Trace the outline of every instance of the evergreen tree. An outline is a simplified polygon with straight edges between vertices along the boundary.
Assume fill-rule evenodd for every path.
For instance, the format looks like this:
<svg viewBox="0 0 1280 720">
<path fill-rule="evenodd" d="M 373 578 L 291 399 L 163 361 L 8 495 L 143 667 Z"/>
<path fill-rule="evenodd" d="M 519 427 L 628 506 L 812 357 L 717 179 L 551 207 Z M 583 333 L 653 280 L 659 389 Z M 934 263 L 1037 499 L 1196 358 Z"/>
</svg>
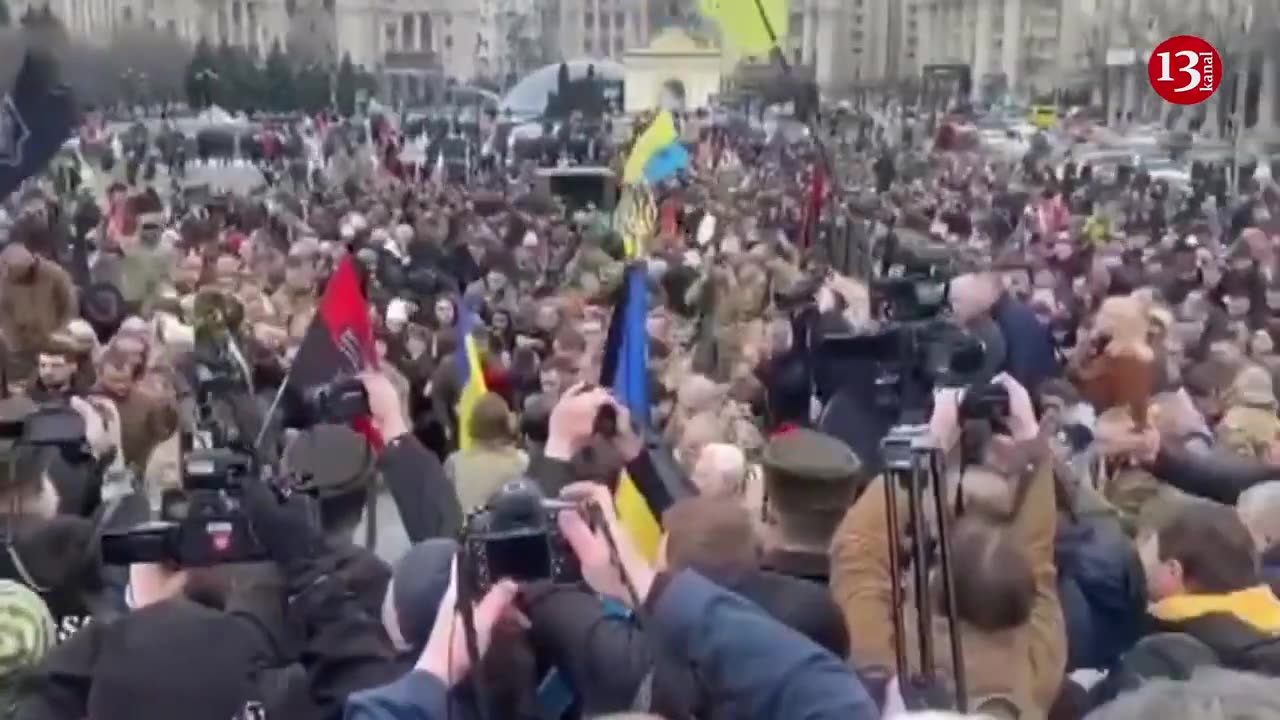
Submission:
<svg viewBox="0 0 1280 720">
<path fill-rule="evenodd" d="M 309 113 L 318 113 L 328 108 L 330 101 L 330 87 L 331 75 L 329 69 L 318 65 L 310 64 L 297 72 L 295 85 L 297 107 Z"/>
<path fill-rule="evenodd" d="M 339 113 L 345 117 L 350 117 L 355 114 L 356 95 L 358 88 L 358 80 L 355 68 L 349 53 L 344 53 L 338 69 L 335 85 L 336 104 Z"/>
<path fill-rule="evenodd" d="M 9 6 L 7 0 L 0 0 L 0 27 L 7 27 L 11 25 L 12 21 L 11 11 Z"/>
<path fill-rule="evenodd" d="M 296 109 L 298 104 L 294 72 L 277 38 L 271 45 L 265 64 L 264 75 L 266 95 L 266 107 L 279 111 L 288 111 Z"/>
<path fill-rule="evenodd" d="M 214 68 L 216 62 L 213 49 L 206 40 L 202 37 L 197 44 L 187 68 L 184 84 L 189 104 L 193 107 L 200 108 L 206 107 L 213 102 L 213 89 L 217 81 L 214 77 L 218 74 Z"/>
</svg>

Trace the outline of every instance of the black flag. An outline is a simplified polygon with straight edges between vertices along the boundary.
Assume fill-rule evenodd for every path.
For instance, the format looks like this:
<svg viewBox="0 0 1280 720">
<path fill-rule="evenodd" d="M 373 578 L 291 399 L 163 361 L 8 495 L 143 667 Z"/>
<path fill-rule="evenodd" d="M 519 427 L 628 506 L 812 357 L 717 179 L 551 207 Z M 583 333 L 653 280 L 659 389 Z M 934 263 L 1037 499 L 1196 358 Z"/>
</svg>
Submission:
<svg viewBox="0 0 1280 720">
<path fill-rule="evenodd" d="M 28 178 L 42 170 L 71 134 L 76 123 L 76 105 L 69 87 L 60 81 L 56 60 L 45 53 L 28 50 L 11 92 L 0 101 L 0 200 L 6 198 Z"/>
</svg>

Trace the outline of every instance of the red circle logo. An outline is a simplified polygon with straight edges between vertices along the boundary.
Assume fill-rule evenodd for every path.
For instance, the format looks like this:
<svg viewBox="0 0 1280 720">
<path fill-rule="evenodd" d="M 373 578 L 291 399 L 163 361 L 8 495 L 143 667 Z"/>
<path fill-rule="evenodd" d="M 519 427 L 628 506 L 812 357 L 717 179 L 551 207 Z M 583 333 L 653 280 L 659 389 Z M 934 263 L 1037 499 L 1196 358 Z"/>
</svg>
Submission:
<svg viewBox="0 0 1280 720">
<path fill-rule="evenodd" d="M 1169 38 L 1159 44 L 1150 55 L 1148 62 L 1148 73 L 1151 86 L 1160 97 L 1168 102 L 1180 105 L 1194 105 L 1209 99 L 1220 85 L 1223 71 L 1220 55 L 1214 47 L 1202 38 L 1190 35 L 1181 35 Z"/>
</svg>

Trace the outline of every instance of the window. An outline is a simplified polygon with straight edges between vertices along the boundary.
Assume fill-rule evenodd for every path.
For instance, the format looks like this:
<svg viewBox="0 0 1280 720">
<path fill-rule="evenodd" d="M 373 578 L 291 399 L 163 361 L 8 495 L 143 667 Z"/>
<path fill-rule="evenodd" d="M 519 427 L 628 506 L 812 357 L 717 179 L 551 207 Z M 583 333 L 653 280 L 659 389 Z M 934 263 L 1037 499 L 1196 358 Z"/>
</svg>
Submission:
<svg viewBox="0 0 1280 720">
<path fill-rule="evenodd" d="M 798 48 L 793 51 L 793 63 L 796 65 L 803 65 L 803 53 L 802 49 Z"/>
<path fill-rule="evenodd" d="M 393 51 L 396 49 L 396 43 L 398 35 L 396 26 L 394 23 L 388 23 L 385 27 L 386 50 Z"/>
<path fill-rule="evenodd" d="M 444 39 L 444 47 L 447 49 L 452 49 L 453 45 L 453 39 L 452 35 L 446 35 Z"/>
<path fill-rule="evenodd" d="M 620 29 L 624 28 L 626 25 L 626 13 L 622 11 L 615 12 L 615 26 Z"/>
<path fill-rule="evenodd" d="M 610 28 L 611 15 L 606 12 L 601 14 L 600 19 L 600 27 L 606 30 Z"/>
<path fill-rule="evenodd" d="M 790 27 L 797 29 L 803 27 L 804 21 L 804 15 L 800 12 L 791 12 L 789 20 Z"/>
<path fill-rule="evenodd" d="M 594 28 L 595 24 L 595 17 L 593 12 L 585 12 L 583 24 L 585 28 L 589 30 Z"/>
<path fill-rule="evenodd" d="M 854 30 L 851 35 L 851 40 L 856 43 L 860 43 L 864 37 L 864 33 L 860 30 Z"/>
<path fill-rule="evenodd" d="M 584 50 L 584 54 L 591 55 L 594 51 L 594 46 L 593 42 L 591 38 L 585 38 L 583 44 Z"/>
<path fill-rule="evenodd" d="M 167 32 L 171 35 L 178 35 L 177 22 L 175 19 L 169 19 L 166 23 Z"/>
<path fill-rule="evenodd" d="M 614 36 L 614 43 L 613 45 L 614 53 L 620 53 L 624 51 L 626 46 L 625 40 L 623 36 L 619 34 Z"/>
</svg>

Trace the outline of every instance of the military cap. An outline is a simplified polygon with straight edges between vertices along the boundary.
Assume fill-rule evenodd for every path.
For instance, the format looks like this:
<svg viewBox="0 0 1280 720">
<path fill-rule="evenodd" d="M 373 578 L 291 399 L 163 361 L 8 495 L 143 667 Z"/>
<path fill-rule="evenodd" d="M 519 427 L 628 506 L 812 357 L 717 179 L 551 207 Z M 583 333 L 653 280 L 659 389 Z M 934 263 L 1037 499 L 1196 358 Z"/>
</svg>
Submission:
<svg viewBox="0 0 1280 720">
<path fill-rule="evenodd" d="M 295 437 L 285 451 L 284 464 L 299 483 L 301 489 L 312 492 L 321 500 L 365 491 L 372 477 L 371 470 L 375 457 L 366 440 L 350 428 L 341 425 L 321 424 L 307 429 Z"/>
<path fill-rule="evenodd" d="M 833 436 L 807 428 L 801 428 L 779 434 L 770 439 L 763 452 L 762 460 L 770 500 L 784 507 L 822 511 L 843 511 L 852 503 L 861 480 L 862 463 L 848 445 Z"/>
</svg>

